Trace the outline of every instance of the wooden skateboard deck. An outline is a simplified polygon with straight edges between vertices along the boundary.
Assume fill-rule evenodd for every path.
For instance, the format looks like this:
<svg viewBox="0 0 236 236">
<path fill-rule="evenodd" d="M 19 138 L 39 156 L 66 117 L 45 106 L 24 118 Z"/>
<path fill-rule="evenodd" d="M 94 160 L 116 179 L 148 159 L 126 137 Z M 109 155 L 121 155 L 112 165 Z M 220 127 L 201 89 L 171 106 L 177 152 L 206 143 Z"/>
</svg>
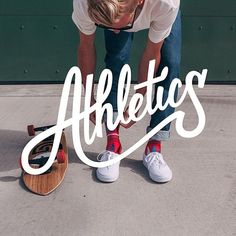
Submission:
<svg viewBox="0 0 236 236">
<path fill-rule="evenodd" d="M 27 173 L 23 170 L 22 174 L 24 185 L 32 192 L 41 195 L 48 195 L 53 191 L 60 185 L 64 178 L 66 171 L 68 167 L 68 152 L 65 134 L 64 135 L 64 131 L 62 134 L 59 151 L 57 152 L 63 153 L 63 161 L 56 158 L 52 166 L 47 172 L 40 175 L 31 175 Z M 33 162 L 40 162 L 43 166 L 49 156 L 52 148 L 54 137 L 49 137 L 49 138 L 41 142 L 30 152 L 29 157 L 29 162 L 32 168 L 38 168 L 41 167 Z"/>
</svg>

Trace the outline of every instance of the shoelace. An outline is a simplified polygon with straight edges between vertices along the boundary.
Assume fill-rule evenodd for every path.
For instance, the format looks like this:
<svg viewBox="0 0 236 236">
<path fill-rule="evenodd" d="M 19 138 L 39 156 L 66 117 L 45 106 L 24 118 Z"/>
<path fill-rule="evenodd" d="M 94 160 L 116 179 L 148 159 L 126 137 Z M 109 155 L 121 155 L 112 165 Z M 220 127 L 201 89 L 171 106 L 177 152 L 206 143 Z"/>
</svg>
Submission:
<svg viewBox="0 0 236 236">
<path fill-rule="evenodd" d="M 152 164 L 154 164 L 158 166 L 159 167 L 161 165 L 165 165 L 165 161 L 163 159 L 160 153 L 154 152 L 152 152 L 146 156 L 145 160 L 147 163 L 148 169 L 150 168 Z"/>
<path fill-rule="evenodd" d="M 105 150 L 105 151 L 102 152 L 98 154 L 97 159 L 99 161 L 106 161 L 111 159 L 112 155 L 110 151 Z"/>
<path fill-rule="evenodd" d="M 110 160 L 114 158 L 114 155 L 119 155 L 117 154 L 116 154 L 110 151 L 106 150 L 104 151 L 99 154 L 98 153 L 97 160 L 100 161 L 106 161 Z M 111 167 L 109 166 L 105 167 L 107 168 Z"/>
</svg>

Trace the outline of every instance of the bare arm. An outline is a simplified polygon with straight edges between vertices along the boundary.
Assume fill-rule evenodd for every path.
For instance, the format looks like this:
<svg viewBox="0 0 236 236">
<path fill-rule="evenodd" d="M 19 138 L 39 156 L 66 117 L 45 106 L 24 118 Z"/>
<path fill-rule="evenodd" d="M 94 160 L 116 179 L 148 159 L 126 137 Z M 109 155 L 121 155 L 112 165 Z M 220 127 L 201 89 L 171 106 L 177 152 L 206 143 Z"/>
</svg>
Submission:
<svg viewBox="0 0 236 236">
<path fill-rule="evenodd" d="M 151 42 L 148 38 L 147 44 L 140 61 L 138 73 L 138 83 L 141 83 L 146 81 L 147 79 L 148 71 L 149 61 L 154 59 L 156 60 L 155 67 L 155 72 L 156 72 L 159 66 L 161 57 L 161 48 L 163 44 L 163 41 L 156 43 Z M 144 96 L 146 93 L 146 87 L 139 89 L 135 92 L 141 94 Z M 136 122 L 132 121 L 130 123 L 126 124 L 121 124 L 123 127 L 128 128 L 132 126 Z M 124 111 L 124 115 L 127 119 L 128 115 L 128 106 L 125 112 Z M 138 113 L 138 111 L 136 114 L 137 117 Z"/>
<path fill-rule="evenodd" d="M 138 73 L 138 83 L 141 83 L 146 81 L 148 72 L 149 61 L 154 59 L 156 60 L 155 67 L 155 72 L 156 72 L 159 66 L 161 57 L 161 48 L 163 44 L 163 41 L 156 43 L 151 42 L 148 38 L 147 44 L 140 61 Z M 146 88 L 142 88 L 142 89 L 137 90 L 137 92 L 142 94 L 144 96 L 146 93 Z"/>
<path fill-rule="evenodd" d="M 94 43 L 95 34 L 90 35 L 86 35 L 81 32 L 80 33 L 80 41 L 78 49 L 78 64 L 82 74 L 82 79 L 83 85 L 86 92 L 86 78 L 88 74 L 95 74 L 96 62 L 96 51 Z M 95 102 L 94 95 L 94 88 L 91 95 L 91 103 L 93 103 Z"/>
<path fill-rule="evenodd" d="M 82 74 L 82 82 L 85 90 L 86 92 L 86 79 L 88 74 L 95 74 L 96 62 L 96 51 L 94 43 L 95 34 L 90 35 L 86 35 L 81 32 L 80 33 L 80 41 L 78 49 L 78 64 Z M 91 106 L 96 102 L 94 96 L 94 85 L 93 85 L 90 104 Z M 90 116 L 90 119 L 95 125 L 96 121 L 96 115 L 94 111 Z"/>
</svg>

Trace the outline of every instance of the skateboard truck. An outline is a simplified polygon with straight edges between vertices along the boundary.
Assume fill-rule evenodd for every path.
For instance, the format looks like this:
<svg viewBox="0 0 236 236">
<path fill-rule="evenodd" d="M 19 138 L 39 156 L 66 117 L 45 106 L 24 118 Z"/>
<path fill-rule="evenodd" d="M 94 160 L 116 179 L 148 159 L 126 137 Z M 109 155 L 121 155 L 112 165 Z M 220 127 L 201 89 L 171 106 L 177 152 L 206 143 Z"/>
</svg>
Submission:
<svg viewBox="0 0 236 236">
<path fill-rule="evenodd" d="M 45 126 L 39 127 L 34 127 L 34 125 L 28 125 L 27 128 L 29 137 L 30 136 L 35 136 L 36 132 L 42 132 L 48 130 L 46 129 L 51 129 L 49 128 L 56 126 L 54 125 Z M 54 139 L 54 135 L 53 135 L 49 137 L 47 138 L 49 139 Z M 64 132 L 64 129 L 63 130 Z"/>
<path fill-rule="evenodd" d="M 49 158 L 49 156 L 45 157 L 46 156 L 41 156 L 40 158 L 30 159 L 29 162 L 30 165 L 38 165 L 39 167 L 39 168 L 45 165 Z M 57 153 L 57 155 L 54 161 L 54 162 L 57 161 L 59 165 L 60 164 L 65 163 L 66 159 L 65 153 L 60 144 L 60 147 Z M 22 166 L 21 157 L 20 160 L 20 166 L 23 170 Z"/>
<path fill-rule="evenodd" d="M 54 125 L 45 126 L 39 127 L 34 127 L 34 125 L 28 125 L 27 128 L 29 136 L 35 136 L 36 132 L 43 131 L 44 131 L 54 126 Z"/>
</svg>

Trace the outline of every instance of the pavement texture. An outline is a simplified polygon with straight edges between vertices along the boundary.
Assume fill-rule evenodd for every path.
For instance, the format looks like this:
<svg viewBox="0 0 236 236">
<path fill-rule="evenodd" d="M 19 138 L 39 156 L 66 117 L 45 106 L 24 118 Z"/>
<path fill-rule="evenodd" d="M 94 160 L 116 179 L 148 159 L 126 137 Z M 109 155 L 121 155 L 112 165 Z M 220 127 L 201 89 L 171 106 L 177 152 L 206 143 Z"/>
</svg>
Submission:
<svg viewBox="0 0 236 236">
<path fill-rule="evenodd" d="M 53 124 L 56 122 L 61 93 L 62 85 L 5 85 L 0 87 L 0 210 L 0 235 L 18 236 L 23 235 L 29 236 L 38 235 L 77 235 L 88 236 L 99 235 L 103 236 L 142 235 L 236 235 L 236 90 L 236 86 L 222 85 L 206 85 L 204 89 L 196 89 L 198 96 L 206 114 L 206 125 L 204 131 L 198 136 L 192 139 L 184 139 L 176 133 L 174 121 L 171 128 L 172 132 L 170 140 L 163 143 L 162 151 L 165 159 L 173 172 L 173 180 L 166 184 L 156 184 L 149 179 L 148 173 L 142 163 L 142 157 L 145 144 L 122 161 L 120 169 L 120 177 L 117 182 L 110 184 L 99 183 L 95 175 L 95 169 L 86 165 L 79 160 L 74 150 L 71 132 L 71 127 L 65 130 L 68 141 L 69 151 L 69 167 L 63 183 L 52 193 L 48 196 L 44 197 L 33 194 L 26 189 L 21 179 L 21 170 L 18 163 L 19 158 L 24 147 L 30 139 L 26 131 L 26 125 L 31 124 L 38 126 Z M 144 136 L 149 117 L 147 116 L 128 130 L 121 129 L 121 140 L 125 150 Z M 186 112 L 184 127 L 191 130 L 196 126 L 198 119 L 191 100 L 188 96 L 178 109 Z M 97 155 L 104 150 L 106 139 L 98 139 L 90 146 L 83 144 L 84 150 L 91 159 L 96 160 Z M 68 110 L 68 117 L 71 117 L 73 94 L 71 94 Z M 82 128 L 80 136 L 83 137 Z"/>
</svg>

